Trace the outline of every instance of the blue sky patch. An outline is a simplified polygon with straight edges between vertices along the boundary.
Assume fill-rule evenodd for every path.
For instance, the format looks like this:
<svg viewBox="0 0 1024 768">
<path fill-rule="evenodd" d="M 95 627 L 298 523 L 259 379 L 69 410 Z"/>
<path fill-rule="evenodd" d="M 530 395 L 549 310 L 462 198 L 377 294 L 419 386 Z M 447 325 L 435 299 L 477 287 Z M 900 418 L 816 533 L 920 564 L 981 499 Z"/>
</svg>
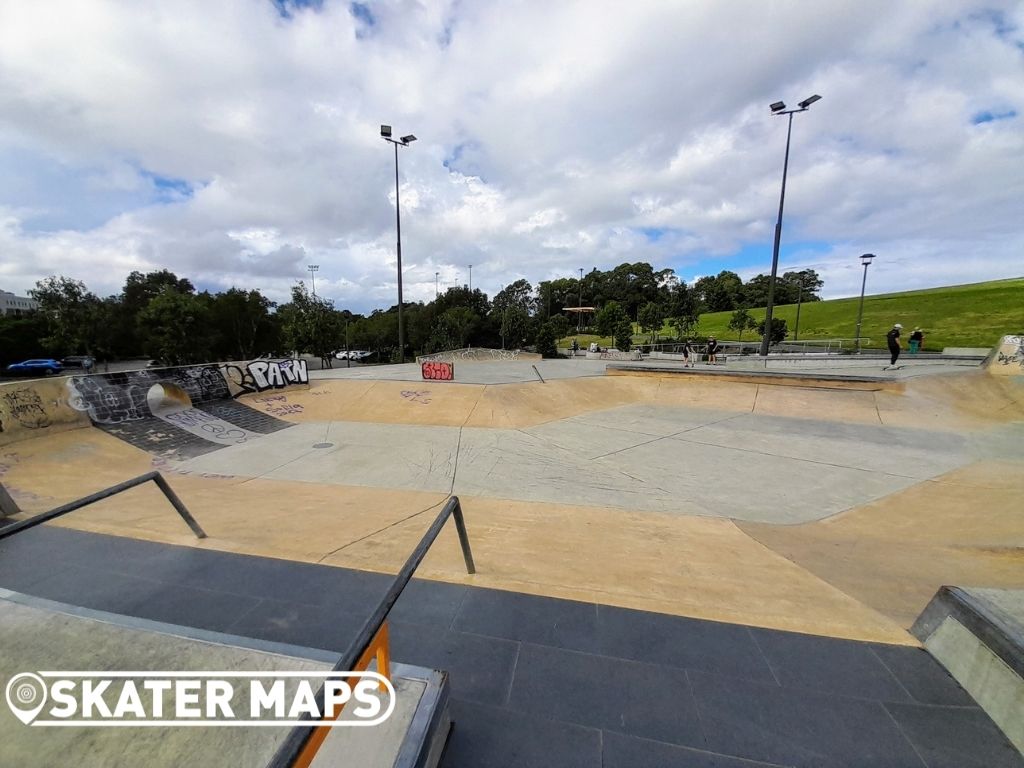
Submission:
<svg viewBox="0 0 1024 768">
<path fill-rule="evenodd" d="M 377 22 L 372 12 L 367 4 L 356 2 L 350 3 L 350 11 L 353 17 L 360 22 L 360 27 L 356 32 L 357 38 L 363 38 L 369 35 L 371 30 L 375 27 Z"/>
<path fill-rule="evenodd" d="M 972 116 L 971 120 L 972 124 L 976 125 L 986 123 L 1007 119 L 1011 119 L 1017 116 L 1017 112 L 1012 109 L 1000 111 L 987 110 L 981 111 Z"/>
</svg>

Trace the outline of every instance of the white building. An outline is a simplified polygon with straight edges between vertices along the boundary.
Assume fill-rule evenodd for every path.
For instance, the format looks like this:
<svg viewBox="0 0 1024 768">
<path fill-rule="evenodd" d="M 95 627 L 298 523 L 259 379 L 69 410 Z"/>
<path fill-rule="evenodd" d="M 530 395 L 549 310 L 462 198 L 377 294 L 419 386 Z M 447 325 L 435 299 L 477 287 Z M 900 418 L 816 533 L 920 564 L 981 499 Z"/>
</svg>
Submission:
<svg viewBox="0 0 1024 768">
<path fill-rule="evenodd" d="M 10 292 L 0 290 L 0 315 L 22 315 L 39 308 L 38 302 L 31 298 L 18 296 Z"/>
</svg>

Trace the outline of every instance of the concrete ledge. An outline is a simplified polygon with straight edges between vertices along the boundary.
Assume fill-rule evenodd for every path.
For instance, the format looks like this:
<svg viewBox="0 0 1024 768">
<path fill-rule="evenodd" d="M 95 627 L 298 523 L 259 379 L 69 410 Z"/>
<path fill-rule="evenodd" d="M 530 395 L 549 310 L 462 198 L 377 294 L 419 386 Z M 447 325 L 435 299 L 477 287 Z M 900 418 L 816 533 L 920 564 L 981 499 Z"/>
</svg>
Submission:
<svg viewBox="0 0 1024 768">
<path fill-rule="evenodd" d="M 912 633 L 922 641 L 927 649 L 971 695 L 1001 729 L 1020 752 L 1024 755 L 1024 622 L 1024 592 L 1011 590 L 988 590 L 942 586 L 911 628 Z"/>
<path fill-rule="evenodd" d="M 889 378 L 847 374 L 804 373 L 788 371 L 717 369 L 711 367 L 701 368 L 683 368 L 661 365 L 609 364 L 606 368 L 607 375 L 650 375 L 657 376 L 676 375 L 707 379 L 723 379 L 734 382 L 766 384 L 774 385 L 869 391 L 888 390 L 902 391 L 904 383 Z"/>
</svg>

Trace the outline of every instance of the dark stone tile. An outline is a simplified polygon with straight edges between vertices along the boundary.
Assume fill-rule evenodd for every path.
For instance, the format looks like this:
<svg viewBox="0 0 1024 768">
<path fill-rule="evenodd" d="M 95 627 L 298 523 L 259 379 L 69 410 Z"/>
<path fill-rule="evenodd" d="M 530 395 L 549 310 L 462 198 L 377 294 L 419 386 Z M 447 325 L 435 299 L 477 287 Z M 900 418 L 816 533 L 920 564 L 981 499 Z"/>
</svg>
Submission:
<svg viewBox="0 0 1024 768">
<path fill-rule="evenodd" d="M 73 564 L 46 533 L 46 526 L 41 526 L 14 535 L 0 542 L 0 586 L 11 590 L 28 592 L 31 585 L 49 578 Z"/>
<path fill-rule="evenodd" d="M 924 704 L 951 706 L 977 706 L 973 699 L 946 670 L 925 649 L 912 647 L 872 645 L 872 650 L 895 676 L 915 700 Z"/>
<path fill-rule="evenodd" d="M 258 603 L 256 599 L 180 585 L 135 580 L 138 598 L 125 612 L 130 615 L 157 621 L 227 633 L 236 621 Z"/>
<path fill-rule="evenodd" d="M 640 738 L 632 737 L 607 731 L 602 734 L 603 757 L 602 768 L 777 768 L 778 764 L 746 760 Z"/>
<path fill-rule="evenodd" d="M 126 615 L 133 615 L 133 609 L 142 597 L 157 594 L 168 587 L 157 582 L 126 577 L 108 571 L 73 565 L 69 565 L 45 579 L 31 585 L 21 591 L 34 596 L 82 607 Z"/>
<path fill-rule="evenodd" d="M 586 651 L 596 651 L 596 632 L 597 606 L 592 604 L 497 590 L 475 588 L 470 590 L 452 626 L 458 630 L 551 646 Z"/>
<path fill-rule="evenodd" d="M 703 748 L 704 742 L 696 709 L 685 670 L 670 667 L 658 666 L 524 643 L 517 663 L 509 704 L 510 708 L 550 718 L 678 744 Z"/>
<path fill-rule="evenodd" d="M 452 700 L 454 727 L 442 764 L 443 768 L 578 768 L 594 768 L 601 765 L 601 736 L 600 731 L 471 702 Z"/>
<path fill-rule="evenodd" d="M 598 609 L 598 653 L 655 664 L 662 664 L 732 675 L 767 682 L 776 682 L 769 667 L 746 627 L 600 605 Z"/>
<path fill-rule="evenodd" d="M 452 695 L 457 698 L 500 706 L 506 702 L 520 644 L 508 640 L 484 637 L 418 624 L 404 624 L 400 622 L 390 622 L 391 653 L 396 661 L 449 672 Z"/>
<path fill-rule="evenodd" d="M 229 423 L 253 432 L 267 434 L 294 426 L 293 423 L 282 420 L 233 400 L 214 400 L 195 405 L 195 407 Z"/>
<path fill-rule="evenodd" d="M 404 623 L 423 624 L 447 629 L 451 627 L 457 613 L 470 588 L 460 585 L 428 580 L 413 579 L 408 584 L 390 614 L 392 620 Z"/>
<path fill-rule="evenodd" d="M 350 613 L 330 612 L 321 607 L 275 600 L 262 600 L 232 623 L 226 631 L 232 634 L 268 641 L 292 644 L 335 652 L 341 654 L 351 645 L 371 611 Z"/>
<path fill-rule="evenodd" d="M 923 768 L 923 764 L 881 703 L 814 693 L 804 690 L 768 685 L 700 672 L 689 672 L 707 743 L 706 749 L 749 759 L 803 767 L 868 766 L 875 768 Z"/>
<path fill-rule="evenodd" d="M 885 704 L 888 710 L 930 768 L 1024 768 L 1024 759 L 987 715 L 981 709 L 953 708 L 898 704 Z"/>
<path fill-rule="evenodd" d="M 751 628 L 751 633 L 764 653 L 780 684 L 785 687 L 796 687 L 862 698 L 906 702 L 912 701 L 909 695 L 866 643 L 779 631 Z"/>
</svg>

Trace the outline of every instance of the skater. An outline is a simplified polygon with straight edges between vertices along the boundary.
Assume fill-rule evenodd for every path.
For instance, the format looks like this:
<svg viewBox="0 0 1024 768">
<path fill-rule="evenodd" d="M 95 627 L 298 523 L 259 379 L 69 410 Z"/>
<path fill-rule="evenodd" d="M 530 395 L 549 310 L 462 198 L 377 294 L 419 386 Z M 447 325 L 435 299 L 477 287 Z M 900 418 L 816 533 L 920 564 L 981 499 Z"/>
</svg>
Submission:
<svg viewBox="0 0 1024 768">
<path fill-rule="evenodd" d="M 707 347 L 708 365 L 717 365 L 717 352 L 719 351 L 720 347 L 714 336 L 710 336 L 708 342 Z"/>
<path fill-rule="evenodd" d="M 575 358 L 577 353 L 579 349 L 579 345 L 578 340 L 574 338 L 571 345 L 571 357 Z"/>
<path fill-rule="evenodd" d="M 693 367 L 692 356 L 694 352 L 693 348 L 689 339 L 683 341 L 682 351 L 684 366 L 682 367 Z"/>
<path fill-rule="evenodd" d="M 886 335 L 888 347 L 891 357 L 890 367 L 894 367 L 901 353 L 901 345 L 899 339 L 902 328 L 902 324 L 896 323 Z"/>
<path fill-rule="evenodd" d="M 918 327 L 916 327 L 910 337 L 909 344 L 909 351 L 911 355 L 915 355 L 923 348 L 924 332 Z"/>
</svg>

